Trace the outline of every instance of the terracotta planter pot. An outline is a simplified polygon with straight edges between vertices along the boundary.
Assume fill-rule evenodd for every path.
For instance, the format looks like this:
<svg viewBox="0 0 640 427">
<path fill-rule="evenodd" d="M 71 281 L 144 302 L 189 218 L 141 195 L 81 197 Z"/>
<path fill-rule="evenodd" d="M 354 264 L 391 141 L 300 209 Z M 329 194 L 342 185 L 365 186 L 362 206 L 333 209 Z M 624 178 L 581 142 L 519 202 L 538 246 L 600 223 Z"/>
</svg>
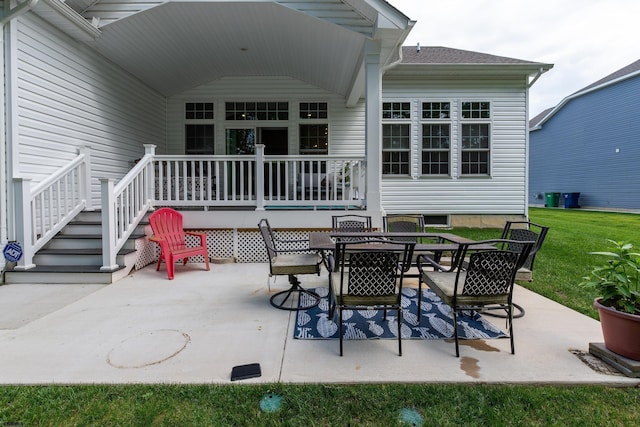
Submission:
<svg viewBox="0 0 640 427">
<path fill-rule="evenodd" d="M 640 316 L 624 313 L 603 305 L 600 302 L 600 297 L 594 301 L 594 307 L 598 310 L 603 333 L 605 346 L 610 350 L 622 356 L 635 360 L 640 360 Z"/>
</svg>

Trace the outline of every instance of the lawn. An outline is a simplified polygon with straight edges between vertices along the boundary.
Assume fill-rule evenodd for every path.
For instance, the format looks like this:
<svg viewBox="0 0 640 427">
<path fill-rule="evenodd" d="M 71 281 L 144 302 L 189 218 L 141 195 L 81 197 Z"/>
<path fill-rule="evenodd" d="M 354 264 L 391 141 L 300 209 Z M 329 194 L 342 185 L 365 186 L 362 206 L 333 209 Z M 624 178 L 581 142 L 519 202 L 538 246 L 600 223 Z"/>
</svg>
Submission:
<svg viewBox="0 0 640 427">
<path fill-rule="evenodd" d="M 538 386 L 442 384 L 298 385 L 268 384 L 255 386 L 175 385 L 0 386 L 0 426 L 280 426 L 389 426 L 398 425 L 485 426 L 489 425 L 520 426 L 587 426 L 594 425 L 623 426 L 640 425 L 640 389 L 597 386 Z M 595 295 L 577 285 L 599 259 L 588 252 L 607 249 L 607 239 L 632 242 L 640 249 L 640 216 L 631 214 L 592 212 L 557 209 L 530 209 L 530 220 L 552 227 L 536 259 L 533 283 L 521 283 L 532 290 L 590 316 L 598 316 L 591 305 Z M 454 229 L 456 233 L 477 239 L 499 237 L 500 229 Z M 276 413 L 261 409 L 260 401 L 271 395 L 283 398 L 281 407 Z"/>
</svg>

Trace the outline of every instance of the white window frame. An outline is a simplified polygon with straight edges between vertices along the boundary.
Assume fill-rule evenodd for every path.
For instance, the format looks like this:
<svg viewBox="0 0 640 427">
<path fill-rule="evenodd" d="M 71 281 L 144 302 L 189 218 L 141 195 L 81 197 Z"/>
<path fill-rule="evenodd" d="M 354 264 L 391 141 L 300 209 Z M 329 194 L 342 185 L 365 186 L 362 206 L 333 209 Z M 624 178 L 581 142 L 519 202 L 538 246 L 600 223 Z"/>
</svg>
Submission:
<svg viewBox="0 0 640 427">
<path fill-rule="evenodd" d="M 493 115 L 493 103 L 485 99 L 480 100 L 474 99 L 466 99 L 459 102 L 459 148 L 460 152 L 459 159 L 459 176 L 464 178 L 469 177 L 490 177 L 492 172 L 492 149 L 493 137 L 492 133 L 493 127 L 492 119 Z M 464 148 L 465 140 L 464 128 L 469 125 L 487 125 L 487 140 L 486 147 L 472 148 Z M 486 172 L 468 173 L 464 172 L 465 165 L 464 158 L 466 153 L 486 153 Z M 463 104 L 470 103 L 488 104 L 488 117 L 464 117 Z M 484 135 L 478 136 L 481 139 Z M 482 109 L 476 111 L 482 112 Z M 482 144 L 480 140 L 478 143 Z"/>
<path fill-rule="evenodd" d="M 453 134 L 454 130 L 452 115 L 453 117 L 453 107 L 454 103 L 450 100 L 439 100 L 423 99 L 418 101 L 420 136 L 418 142 L 420 156 L 419 157 L 419 173 L 421 177 L 434 177 L 438 178 L 447 177 L 451 177 L 453 168 L 452 159 L 453 156 L 452 151 L 454 136 Z M 431 125 L 448 125 L 449 129 L 449 145 L 447 150 L 442 149 L 424 148 L 424 127 Z M 446 152 L 448 157 L 448 173 L 444 174 L 423 173 L 424 154 L 428 152 Z M 435 104 L 437 103 L 449 105 L 449 117 L 439 117 L 435 118 L 431 117 L 427 118 L 423 117 L 423 104 Z"/>
<path fill-rule="evenodd" d="M 412 119 L 415 113 L 412 108 L 413 101 L 404 99 L 400 100 L 385 99 L 382 103 L 381 114 L 381 130 L 382 146 L 381 161 L 382 165 L 381 172 L 384 177 L 412 177 L 412 149 L 414 142 L 412 136 Z M 391 126 L 398 125 L 407 127 L 407 139 L 408 143 L 406 147 L 390 148 L 385 148 L 385 126 Z M 399 164 L 407 169 L 406 173 L 384 173 L 385 168 L 384 153 L 407 153 L 408 157 L 406 161 L 399 162 Z M 392 112 L 393 117 L 385 117 L 385 104 L 397 104 L 408 104 L 408 109 L 409 117 L 405 117 L 401 115 L 404 110 L 401 106 L 398 114 Z M 405 136 L 401 135 L 402 139 Z M 399 145 L 402 145 L 401 140 Z"/>
</svg>

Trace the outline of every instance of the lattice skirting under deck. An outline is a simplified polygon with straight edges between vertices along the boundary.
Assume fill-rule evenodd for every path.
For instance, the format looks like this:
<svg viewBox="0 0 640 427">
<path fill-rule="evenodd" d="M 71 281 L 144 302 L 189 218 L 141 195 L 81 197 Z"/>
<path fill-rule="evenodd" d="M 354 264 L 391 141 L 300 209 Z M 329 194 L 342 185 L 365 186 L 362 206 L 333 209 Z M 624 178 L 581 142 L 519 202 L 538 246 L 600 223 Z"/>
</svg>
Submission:
<svg viewBox="0 0 640 427">
<path fill-rule="evenodd" d="M 207 234 L 207 246 L 210 260 L 220 259 L 224 260 L 232 258 L 239 263 L 253 263 L 268 262 L 264 243 L 258 229 L 252 230 L 224 229 L 220 230 L 188 230 L 196 232 L 203 232 Z M 141 239 L 135 243 L 139 255 L 135 265 L 135 269 L 140 269 L 150 264 L 157 262 L 160 251 L 158 245 L 145 239 Z M 308 231 L 275 231 L 277 237 L 285 240 L 304 239 L 308 238 Z M 187 235 L 187 244 L 196 246 L 197 242 L 197 237 Z M 195 256 L 193 262 L 204 262 L 203 256 Z"/>
</svg>

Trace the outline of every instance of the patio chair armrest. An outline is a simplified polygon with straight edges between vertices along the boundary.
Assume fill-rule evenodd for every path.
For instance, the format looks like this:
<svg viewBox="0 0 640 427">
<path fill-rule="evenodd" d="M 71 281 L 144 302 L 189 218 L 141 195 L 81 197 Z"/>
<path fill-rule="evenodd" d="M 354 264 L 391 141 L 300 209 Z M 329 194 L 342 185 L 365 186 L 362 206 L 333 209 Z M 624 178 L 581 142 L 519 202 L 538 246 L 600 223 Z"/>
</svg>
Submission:
<svg viewBox="0 0 640 427">
<path fill-rule="evenodd" d="M 194 237 L 199 237 L 201 245 L 204 246 L 206 246 L 206 233 L 198 232 L 185 232 L 185 235 L 196 236 Z"/>
</svg>

